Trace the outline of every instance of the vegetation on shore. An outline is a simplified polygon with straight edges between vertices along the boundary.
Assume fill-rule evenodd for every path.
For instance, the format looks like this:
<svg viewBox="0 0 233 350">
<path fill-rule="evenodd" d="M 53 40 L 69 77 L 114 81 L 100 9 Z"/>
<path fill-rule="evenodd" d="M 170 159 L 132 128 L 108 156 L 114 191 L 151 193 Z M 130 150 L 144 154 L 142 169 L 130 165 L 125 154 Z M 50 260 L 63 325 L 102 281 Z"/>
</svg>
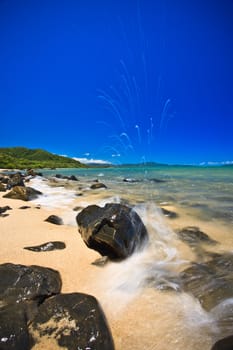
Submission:
<svg viewBox="0 0 233 350">
<path fill-rule="evenodd" d="M 0 168 L 9 169 L 23 169 L 32 168 L 36 169 L 49 168 L 83 168 L 87 166 L 78 161 L 71 158 L 66 157 L 53 154 L 47 151 L 40 149 L 29 149 L 25 147 L 8 147 L 6 148 L 0 148 Z"/>
</svg>

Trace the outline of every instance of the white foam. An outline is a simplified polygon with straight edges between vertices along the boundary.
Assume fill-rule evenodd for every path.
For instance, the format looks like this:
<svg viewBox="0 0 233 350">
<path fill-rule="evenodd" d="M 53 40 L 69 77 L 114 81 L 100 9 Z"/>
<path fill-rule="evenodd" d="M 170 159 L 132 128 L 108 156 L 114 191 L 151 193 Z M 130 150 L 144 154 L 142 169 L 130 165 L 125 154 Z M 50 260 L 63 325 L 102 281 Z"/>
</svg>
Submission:
<svg viewBox="0 0 233 350">
<path fill-rule="evenodd" d="M 33 202 L 42 206 L 44 206 L 51 209 L 56 208 L 66 208 L 74 201 L 76 197 L 76 193 L 74 190 L 66 189 L 65 188 L 60 186 L 58 187 L 54 187 L 50 186 L 48 180 L 45 179 L 37 176 L 30 181 L 30 186 L 42 192 L 43 193 L 39 197 L 32 201 Z"/>
<path fill-rule="evenodd" d="M 136 252 L 131 256 L 125 260 L 119 263 L 110 263 L 106 265 L 102 273 L 101 284 L 104 288 L 105 292 L 104 299 L 106 304 L 111 303 L 112 299 L 117 300 L 114 304 L 114 309 L 119 311 L 123 308 L 134 298 L 140 293 L 143 288 L 151 282 L 154 288 L 159 288 L 159 285 L 165 284 L 174 289 L 179 289 L 175 282 L 176 268 L 185 262 L 180 258 L 177 250 L 173 244 L 174 234 L 163 222 L 161 215 L 154 205 L 150 206 L 142 206 L 137 210 L 145 223 L 149 232 L 149 241 L 142 250 Z"/>
</svg>

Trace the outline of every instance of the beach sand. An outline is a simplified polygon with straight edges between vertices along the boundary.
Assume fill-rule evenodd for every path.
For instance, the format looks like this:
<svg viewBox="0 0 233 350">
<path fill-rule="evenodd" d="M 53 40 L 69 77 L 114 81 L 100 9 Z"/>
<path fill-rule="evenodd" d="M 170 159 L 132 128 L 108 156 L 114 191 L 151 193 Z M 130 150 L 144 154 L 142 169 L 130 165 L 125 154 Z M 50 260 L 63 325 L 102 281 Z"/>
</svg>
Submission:
<svg viewBox="0 0 233 350">
<path fill-rule="evenodd" d="M 114 339 L 116 350 L 136 350 L 149 349 L 153 350 L 176 349 L 183 350 L 210 349 L 214 341 L 208 317 L 195 299 L 185 293 L 163 292 L 150 288 L 134 288 L 141 277 L 141 260 L 146 264 L 148 257 L 133 257 L 120 264 L 111 263 L 101 268 L 91 263 L 101 256 L 96 252 L 87 248 L 79 235 L 77 225 L 65 225 L 59 226 L 44 221 L 50 214 L 61 215 L 62 209 L 37 208 L 37 202 L 24 202 L 16 200 L 1 198 L 1 206 L 9 205 L 12 209 L 6 212 L 10 215 L 0 219 L 1 242 L 0 259 L 1 263 L 9 262 L 17 264 L 38 265 L 52 268 L 60 272 L 62 280 L 62 293 L 81 292 L 93 295 L 98 299 L 106 315 Z M 34 252 L 23 249 L 23 247 L 42 244 L 49 241 L 63 241 L 66 245 L 66 249 L 48 252 Z M 182 259 L 186 258 L 193 259 L 192 252 L 182 242 L 176 243 L 176 247 L 182 252 Z M 186 221 L 180 219 L 173 221 L 174 227 L 184 226 L 190 223 L 186 217 Z M 34 346 L 34 350 L 47 348 L 48 343 L 42 342 Z M 56 349 L 56 344 L 53 342 L 48 345 L 50 350 Z M 18 209 L 25 204 L 31 207 L 28 209 Z M 72 212 L 73 219 L 78 213 Z"/>
</svg>

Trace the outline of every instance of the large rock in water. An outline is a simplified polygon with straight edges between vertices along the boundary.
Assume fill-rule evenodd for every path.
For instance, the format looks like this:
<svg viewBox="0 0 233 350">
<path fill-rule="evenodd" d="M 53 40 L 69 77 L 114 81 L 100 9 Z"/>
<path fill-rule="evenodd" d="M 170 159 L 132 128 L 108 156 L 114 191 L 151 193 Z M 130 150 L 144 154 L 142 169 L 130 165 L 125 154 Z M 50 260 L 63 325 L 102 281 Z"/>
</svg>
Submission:
<svg viewBox="0 0 233 350">
<path fill-rule="evenodd" d="M 114 348 L 113 340 L 104 315 L 96 299 L 92 296 L 80 293 L 73 293 L 69 294 L 60 294 L 46 300 L 39 308 L 38 314 L 37 314 L 29 328 L 29 331 L 32 338 L 46 349 L 47 347 L 48 338 L 53 339 L 57 342 L 58 346 L 63 349 L 74 350 L 80 349 L 101 350 L 113 350 Z"/>
<path fill-rule="evenodd" d="M 126 206 L 119 204 L 106 204 L 104 208 L 94 205 L 88 206 L 77 215 L 76 220 L 79 227 L 79 231 L 84 241 L 88 247 L 97 251 L 103 256 L 107 256 L 112 260 L 119 260 L 127 258 L 130 255 L 138 248 L 142 246 L 148 238 L 147 230 L 139 216 L 134 210 Z"/>
<path fill-rule="evenodd" d="M 22 186 L 16 186 L 12 188 L 12 190 L 3 196 L 5 198 L 18 199 L 26 201 L 29 201 L 35 199 L 40 195 L 43 194 L 39 191 L 34 189 L 34 188 Z"/>
</svg>

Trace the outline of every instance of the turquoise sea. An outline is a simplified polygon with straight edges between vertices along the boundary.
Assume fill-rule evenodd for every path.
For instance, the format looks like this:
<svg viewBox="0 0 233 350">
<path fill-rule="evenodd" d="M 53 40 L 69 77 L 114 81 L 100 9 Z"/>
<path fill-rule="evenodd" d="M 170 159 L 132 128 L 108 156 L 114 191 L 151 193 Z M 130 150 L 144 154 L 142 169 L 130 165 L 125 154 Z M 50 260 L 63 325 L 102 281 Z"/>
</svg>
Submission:
<svg viewBox="0 0 233 350">
<path fill-rule="evenodd" d="M 182 209 L 190 210 L 190 214 L 196 216 L 201 220 L 212 221 L 219 220 L 229 224 L 233 224 L 233 167 L 229 166 L 210 167 L 180 166 L 164 166 L 148 167 L 139 166 L 135 167 L 103 168 L 77 169 L 68 169 L 46 170 L 43 171 L 44 176 L 48 177 L 57 174 L 61 174 L 65 176 L 75 175 L 80 181 L 84 181 L 88 184 L 97 179 L 107 185 L 109 193 L 118 197 L 123 200 L 129 201 L 132 206 L 141 203 L 153 202 L 158 205 L 165 203 Z"/>
</svg>

